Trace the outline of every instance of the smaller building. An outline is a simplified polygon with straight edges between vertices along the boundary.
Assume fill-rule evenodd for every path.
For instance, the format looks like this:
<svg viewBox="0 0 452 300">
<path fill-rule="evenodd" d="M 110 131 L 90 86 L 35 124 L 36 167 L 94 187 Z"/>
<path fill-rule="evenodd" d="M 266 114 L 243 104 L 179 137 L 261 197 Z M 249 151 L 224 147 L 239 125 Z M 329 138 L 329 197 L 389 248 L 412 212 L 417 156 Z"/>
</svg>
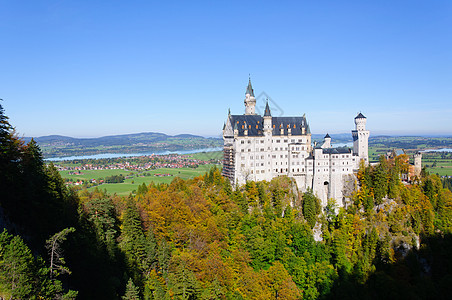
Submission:
<svg viewBox="0 0 452 300">
<path fill-rule="evenodd" d="M 422 169 L 422 153 L 418 151 L 413 156 L 413 163 L 410 163 L 409 156 L 404 149 L 394 149 L 386 154 L 386 159 L 393 159 L 400 158 L 407 166 L 406 170 L 402 170 L 401 176 L 401 180 L 407 182 L 411 181 L 415 177 L 420 177 Z"/>
</svg>

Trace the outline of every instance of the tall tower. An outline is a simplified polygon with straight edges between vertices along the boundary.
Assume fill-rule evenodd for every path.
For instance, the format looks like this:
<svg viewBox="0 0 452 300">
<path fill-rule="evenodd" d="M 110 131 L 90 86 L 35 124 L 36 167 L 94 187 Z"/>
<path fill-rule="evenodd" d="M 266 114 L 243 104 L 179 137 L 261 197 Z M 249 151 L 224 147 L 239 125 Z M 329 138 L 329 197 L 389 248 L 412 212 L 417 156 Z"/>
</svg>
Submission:
<svg viewBox="0 0 452 300">
<path fill-rule="evenodd" d="M 256 100 L 254 94 L 253 88 L 252 87 L 250 78 L 249 77 L 249 82 L 246 91 L 246 96 L 244 101 L 245 105 L 245 115 L 253 115 L 255 114 L 255 110 Z"/>
<path fill-rule="evenodd" d="M 271 136 L 272 134 L 272 118 L 270 109 L 268 103 L 268 99 L 267 101 L 263 119 L 264 119 L 263 123 L 264 127 L 264 135 L 267 136 Z"/>
<path fill-rule="evenodd" d="M 354 154 L 357 154 L 360 159 L 364 160 L 365 164 L 368 164 L 369 160 L 368 159 L 368 140 L 370 132 L 365 128 L 367 119 L 361 112 L 354 118 L 355 124 L 355 130 L 352 131 L 353 141 L 353 150 Z"/>
<path fill-rule="evenodd" d="M 414 175 L 419 176 L 420 176 L 422 169 L 422 153 L 420 152 L 418 152 L 414 154 Z"/>
</svg>

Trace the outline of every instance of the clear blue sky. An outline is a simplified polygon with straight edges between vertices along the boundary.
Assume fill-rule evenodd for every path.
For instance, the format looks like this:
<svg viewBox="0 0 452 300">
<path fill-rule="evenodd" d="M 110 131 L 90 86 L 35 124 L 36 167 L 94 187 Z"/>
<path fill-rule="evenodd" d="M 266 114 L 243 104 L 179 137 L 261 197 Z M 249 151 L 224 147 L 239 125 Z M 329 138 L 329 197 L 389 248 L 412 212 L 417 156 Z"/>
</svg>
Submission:
<svg viewBox="0 0 452 300">
<path fill-rule="evenodd" d="M 57 134 L 79 137 L 87 137 L 152 131 L 170 134 L 188 133 L 209 136 L 219 136 L 229 107 L 234 115 L 244 113 L 244 94 L 250 72 L 256 96 L 264 92 L 271 98 L 275 113 L 291 116 L 305 113 L 314 133 L 348 133 L 354 126 L 353 119 L 360 110 L 366 116 L 371 134 L 452 134 L 452 1 L 360 1 L 223 1 L 57 1 L 0 1 L 0 97 L 9 119 L 21 135 L 34 136 Z"/>
</svg>

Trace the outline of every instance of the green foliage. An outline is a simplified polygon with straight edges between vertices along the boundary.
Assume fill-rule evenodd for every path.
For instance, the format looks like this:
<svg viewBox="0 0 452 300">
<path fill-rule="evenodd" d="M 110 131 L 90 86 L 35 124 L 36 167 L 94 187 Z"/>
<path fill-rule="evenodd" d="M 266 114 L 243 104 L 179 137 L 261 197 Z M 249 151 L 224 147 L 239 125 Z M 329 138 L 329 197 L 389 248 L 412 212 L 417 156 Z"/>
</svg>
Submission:
<svg viewBox="0 0 452 300">
<path fill-rule="evenodd" d="M 67 235 L 75 231 L 75 228 L 71 227 L 63 230 L 55 234 L 49 239 L 46 242 L 46 247 L 48 251 L 50 259 L 50 277 L 51 279 L 61 274 L 66 273 L 70 273 L 69 269 L 65 265 L 65 260 L 63 256 L 63 250 L 61 244 L 67 239 Z"/>
<path fill-rule="evenodd" d="M 124 300 L 138 300 L 140 299 L 139 295 L 139 291 L 138 287 L 136 287 L 131 278 L 130 278 L 127 284 L 126 289 L 125 295 L 121 298 Z"/>
<path fill-rule="evenodd" d="M 120 174 L 121 175 L 115 175 L 109 176 L 105 178 L 105 183 L 123 183 L 125 179 L 125 177 L 124 176 Z"/>
<path fill-rule="evenodd" d="M 309 190 L 301 198 L 295 189 L 293 180 L 283 176 L 268 182 L 250 182 L 233 188 L 216 167 L 203 175 L 189 180 L 176 179 L 170 184 L 139 185 L 137 195 L 125 199 L 96 189 L 80 191 L 79 196 L 67 188 L 53 165 L 44 166 L 39 148 L 32 140 L 27 146 L 16 138 L 1 108 L 0 113 L 0 183 L 2 190 L 0 218 L 4 223 L 16 230 L 19 235 L 0 233 L 0 296 L 4 298 L 81 299 L 125 299 L 216 299 L 312 299 L 339 298 L 448 298 L 451 279 L 452 194 L 437 176 L 425 173 L 413 184 L 401 184 L 399 177 L 406 169 L 406 159 L 387 160 L 381 157 L 377 166 L 361 166 L 357 176 L 357 189 L 346 208 L 338 208 L 331 198 L 322 213 L 319 200 Z M 31 253 L 44 254 L 45 240 L 56 258 L 47 262 Z M 312 229 L 319 220 L 323 241 L 315 241 Z M 56 277 L 63 269 L 63 265 L 72 270 L 72 274 Z M 55 251 L 56 245 L 66 248 L 64 252 Z M 75 287 L 79 293 L 68 289 Z"/>
<path fill-rule="evenodd" d="M 314 227 L 317 221 L 317 216 L 320 212 L 321 208 L 320 205 L 320 199 L 316 197 L 313 193 L 311 189 L 308 189 L 303 195 L 303 214 L 309 225 L 312 229 Z"/>
</svg>

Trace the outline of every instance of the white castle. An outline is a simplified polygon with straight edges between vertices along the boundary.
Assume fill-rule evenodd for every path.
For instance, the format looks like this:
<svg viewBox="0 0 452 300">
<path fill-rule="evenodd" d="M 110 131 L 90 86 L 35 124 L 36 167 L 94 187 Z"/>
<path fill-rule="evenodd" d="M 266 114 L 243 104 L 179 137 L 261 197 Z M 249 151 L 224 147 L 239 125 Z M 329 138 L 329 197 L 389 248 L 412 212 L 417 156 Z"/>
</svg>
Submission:
<svg viewBox="0 0 452 300">
<path fill-rule="evenodd" d="M 310 128 L 305 116 L 297 117 L 273 117 L 267 101 L 263 117 L 255 113 L 256 100 L 250 80 L 245 95 L 245 115 L 231 115 L 230 110 L 223 129 L 224 148 L 223 175 L 229 179 L 233 185 L 240 185 L 249 180 L 258 181 L 265 180 L 269 181 L 273 178 L 279 176 L 288 176 L 294 178 L 299 189 L 304 193 L 309 187 L 322 200 L 322 206 L 326 206 L 328 198 L 334 198 L 339 206 L 343 206 L 348 195 L 344 191 L 349 182 L 354 182 L 354 175 L 359 167 L 361 161 L 368 165 L 368 144 L 369 132 L 365 127 L 367 121 L 365 116 L 360 113 L 355 118 L 356 129 L 352 131 L 353 141 L 353 150 L 347 147 L 331 148 L 331 138 L 327 133 L 322 145 L 312 147 Z"/>
</svg>

